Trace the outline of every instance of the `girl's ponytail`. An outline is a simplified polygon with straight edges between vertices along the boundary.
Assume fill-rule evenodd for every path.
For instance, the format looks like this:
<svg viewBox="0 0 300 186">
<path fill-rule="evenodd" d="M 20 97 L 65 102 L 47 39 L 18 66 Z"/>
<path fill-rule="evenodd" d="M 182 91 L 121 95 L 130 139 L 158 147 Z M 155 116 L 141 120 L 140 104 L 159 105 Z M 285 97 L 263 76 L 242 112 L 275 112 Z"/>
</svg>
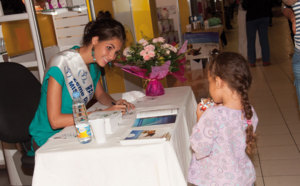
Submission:
<svg viewBox="0 0 300 186">
<path fill-rule="evenodd" d="M 253 131 L 253 126 L 251 121 L 252 115 L 253 117 L 253 113 L 248 97 L 247 89 L 246 91 L 245 89 L 240 92 L 241 96 L 242 103 L 244 112 L 244 115 L 247 121 L 246 136 L 246 150 L 245 150 L 248 156 L 251 157 L 254 153 L 255 152 L 256 136 Z"/>
<path fill-rule="evenodd" d="M 248 95 L 248 91 L 252 82 L 252 78 L 248 63 L 243 56 L 237 53 L 231 52 L 225 52 L 216 56 L 209 64 L 208 69 L 210 73 L 213 78 L 219 76 L 222 80 L 226 81 L 231 89 L 237 91 L 241 98 L 241 102 L 243 109 L 244 116 L 246 120 L 251 121 L 252 115 L 253 117 L 253 112 L 249 100 Z M 250 157 L 254 153 L 256 140 L 256 137 L 253 131 L 253 127 L 249 121 L 246 130 L 246 152 Z"/>
</svg>

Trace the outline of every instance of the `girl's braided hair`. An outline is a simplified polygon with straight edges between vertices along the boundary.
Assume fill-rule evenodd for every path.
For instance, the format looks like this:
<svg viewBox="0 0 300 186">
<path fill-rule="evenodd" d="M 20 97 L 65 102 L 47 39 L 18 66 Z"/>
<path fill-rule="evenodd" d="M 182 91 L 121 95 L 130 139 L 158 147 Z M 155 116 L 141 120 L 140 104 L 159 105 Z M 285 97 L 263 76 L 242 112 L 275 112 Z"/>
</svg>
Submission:
<svg viewBox="0 0 300 186">
<path fill-rule="evenodd" d="M 228 85 L 231 89 L 236 91 L 240 95 L 243 108 L 244 116 L 247 120 L 251 120 L 253 113 L 252 108 L 249 101 L 248 95 L 248 91 L 252 82 L 252 78 L 248 64 L 244 57 L 237 53 L 231 52 L 225 52 L 216 56 L 209 64 L 208 69 L 212 77 L 214 78 L 218 76 L 223 80 L 228 83 Z M 254 153 L 256 140 L 256 137 L 254 133 L 252 124 L 248 124 L 246 131 L 246 152 L 250 157 Z"/>
</svg>

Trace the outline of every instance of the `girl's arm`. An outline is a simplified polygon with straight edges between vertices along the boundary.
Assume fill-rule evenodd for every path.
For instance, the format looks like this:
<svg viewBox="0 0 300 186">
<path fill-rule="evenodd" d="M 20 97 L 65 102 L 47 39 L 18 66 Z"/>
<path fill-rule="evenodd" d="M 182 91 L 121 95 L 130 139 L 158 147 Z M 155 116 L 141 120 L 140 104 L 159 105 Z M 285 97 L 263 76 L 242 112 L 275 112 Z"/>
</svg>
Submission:
<svg viewBox="0 0 300 186">
<path fill-rule="evenodd" d="M 50 77 L 48 81 L 47 100 L 47 110 L 49 122 L 52 128 L 52 129 L 56 129 L 65 128 L 63 127 L 74 125 L 74 122 L 72 114 L 62 114 L 61 112 L 62 98 L 62 88 L 60 84 L 51 76 Z"/>
<path fill-rule="evenodd" d="M 193 128 L 192 133 L 190 137 L 190 141 L 191 147 L 194 152 L 197 159 L 201 159 L 206 157 L 210 155 L 211 154 L 214 143 L 215 137 L 218 133 L 218 129 L 214 126 L 213 121 L 214 117 L 211 117 L 212 113 L 213 112 L 207 113 L 207 110 L 205 113 Z"/>
</svg>

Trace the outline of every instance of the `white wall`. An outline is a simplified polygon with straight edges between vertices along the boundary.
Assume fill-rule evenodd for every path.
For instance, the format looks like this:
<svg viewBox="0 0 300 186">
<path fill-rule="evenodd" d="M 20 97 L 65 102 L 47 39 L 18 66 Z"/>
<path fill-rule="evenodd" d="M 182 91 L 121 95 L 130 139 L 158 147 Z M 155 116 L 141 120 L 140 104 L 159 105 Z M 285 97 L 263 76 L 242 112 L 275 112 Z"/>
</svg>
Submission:
<svg viewBox="0 0 300 186">
<path fill-rule="evenodd" d="M 136 42 L 135 32 L 131 9 L 130 4 L 130 0 L 113 0 L 112 3 L 113 3 L 114 17 L 117 20 L 121 22 L 124 26 L 126 31 L 130 38 L 131 36 L 134 43 L 135 42 Z M 143 90 L 143 88 L 142 79 L 128 73 L 124 72 L 124 82 L 126 91 L 137 90 Z"/>
</svg>

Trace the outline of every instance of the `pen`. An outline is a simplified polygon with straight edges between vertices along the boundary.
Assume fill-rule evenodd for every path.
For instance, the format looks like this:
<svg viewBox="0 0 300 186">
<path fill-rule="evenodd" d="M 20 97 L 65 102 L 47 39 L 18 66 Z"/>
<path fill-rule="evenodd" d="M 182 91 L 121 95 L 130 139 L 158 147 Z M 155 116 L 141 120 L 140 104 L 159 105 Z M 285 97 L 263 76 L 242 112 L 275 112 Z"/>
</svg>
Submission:
<svg viewBox="0 0 300 186">
<path fill-rule="evenodd" d="M 116 103 L 112 101 L 112 103 L 111 101 L 112 105 L 116 105 Z"/>
</svg>

